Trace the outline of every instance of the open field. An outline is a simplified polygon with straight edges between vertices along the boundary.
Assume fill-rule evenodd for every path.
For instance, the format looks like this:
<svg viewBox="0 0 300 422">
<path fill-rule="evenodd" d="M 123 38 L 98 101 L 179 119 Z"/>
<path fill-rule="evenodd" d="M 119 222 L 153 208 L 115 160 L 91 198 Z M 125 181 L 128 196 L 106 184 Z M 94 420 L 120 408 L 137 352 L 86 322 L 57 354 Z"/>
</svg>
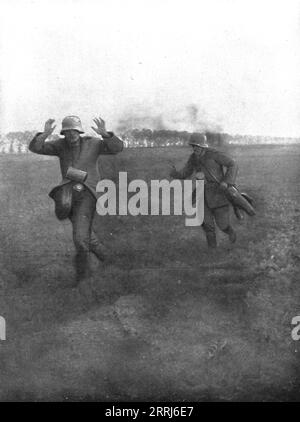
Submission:
<svg viewBox="0 0 300 422">
<path fill-rule="evenodd" d="M 0 342 L 1 379 L 0 400 L 103 400 L 107 401 L 172 400 L 264 400 L 300 400 L 300 343 L 291 339 L 291 319 L 300 313 L 300 282 L 299 278 L 300 248 L 300 190 L 300 146 L 257 147 L 231 147 L 230 152 L 239 165 L 238 185 L 254 197 L 257 205 L 257 216 L 239 222 L 231 216 L 239 238 L 235 245 L 229 245 L 225 236 L 219 232 L 219 249 L 209 254 L 201 228 L 185 228 L 183 216 L 117 216 L 95 217 L 95 229 L 110 251 L 109 261 L 104 265 L 93 262 L 93 276 L 89 282 L 77 289 L 68 286 L 74 275 L 72 265 L 73 246 L 70 223 L 56 221 L 52 200 L 46 195 L 60 179 L 58 159 L 35 156 L 0 156 L 1 182 L 0 314 L 7 319 L 7 340 Z M 117 171 L 127 171 L 129 177 L 147 180 L 167 178 L 169 170 L 167 160 L 173 160 L 179 168 L 191 152 L 187 148 L 127 149 L 118 157 L 102 157 L 103 175 L 115 177 Z"/>
</svg>

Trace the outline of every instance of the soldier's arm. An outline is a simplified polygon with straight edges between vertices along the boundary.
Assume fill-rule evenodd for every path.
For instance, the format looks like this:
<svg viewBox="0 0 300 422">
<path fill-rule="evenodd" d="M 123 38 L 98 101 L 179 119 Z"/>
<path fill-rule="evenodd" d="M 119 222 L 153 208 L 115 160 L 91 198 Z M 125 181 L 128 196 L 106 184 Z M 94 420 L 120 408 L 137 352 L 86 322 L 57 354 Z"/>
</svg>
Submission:
<svg viewBox="0 0 300 422">
<path fill-rule="evenodd" d="M 108 132 L 106 133 L 110 136 L 105 136 L 105 138 L 102 134 L 103 140 L 100 141 L 99 146 L 99 154 L 116 154 L 122 151 L 124 146 L 124 144 L 122 140 L 121 140 L 116 136 L 115 136 L 113 132 Z"/>
<path fill-rule="evenodd" d="M 48 134 L 39 132 L 34 137 L 31 141 L 28 148 L 31 152 L 39 154 L 46 155 L 58 156 L 59 154 L 60 146 L 61 142 L 60 140 L 52 141 L 48 141 L 46 142 L 47 137 L 48 139 Z"/>
<path fill-rule="evenodd" d="M 217 162 L 221 165 L 225 167 L 226 167 L 226 171 L 224 177 L 222 181 L 230 185 L 234 185 L 235 183 L 238 170 L 238 166 L 236 162 L 232 158 L 225 154 L 221 153 L 217 153 L 215 157 L 215 161 Z"/>
<path fill-rule="evenodd" d="M 56 156 L 60 154 L 59 153 L 61 142 L 60 140 L 52 141 L 45 142 L 48 137 L 52 134 L 56 126 L 54 125 L 55 119 L 48 119 L 45 123 L 44 132 L 40 132 L 36 134 L 32 140 L 29 145 L 29 150 L 35 153 L 45 155 L 52 155 Z"/>
<path fill-rule="evenodd" d="M 174 168 L 171 172 L 170 175 L 172 178 L 181 179 L 185 179 L 189 177 L 193 174 L 194 168 L 193 161 L 193 157 L 191 156 L 183 168 L 184 169 L 182 169 L 178 171 Z"/>
<path fill-rule="evenodd" d="M 99 142 L 99 154 L 116 154 L 122 151 L 123 149 L 124 144 L 123 143 L 118 137 L 114 135 L 114 133 L 106 130 L 106 125 L 104 120 L 100 117 L 93 119 L 94 122 L 96 126 L 92 126 L 92 128 L 97 134 L 101 136 L 103 140 Z"/>
</svg>

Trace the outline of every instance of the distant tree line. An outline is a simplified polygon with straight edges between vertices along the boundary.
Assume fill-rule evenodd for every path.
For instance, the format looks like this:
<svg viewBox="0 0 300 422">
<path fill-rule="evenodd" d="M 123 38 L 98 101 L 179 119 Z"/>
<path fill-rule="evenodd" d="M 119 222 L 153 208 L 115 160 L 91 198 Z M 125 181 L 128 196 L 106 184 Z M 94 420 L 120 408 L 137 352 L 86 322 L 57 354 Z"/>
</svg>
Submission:
<svg viewBox="0 0 300 422">
<path fill-rule="evenodd" d="M 159 130 L 154 130 L 143 128 L 145 129 L 136 129 L 125 131 L 119 135 L 129 147 L 146 146 L 154 147 L 169 146 L 182 146 L 187 144 L 191 133 L 186 131 L 180 131 L 163 129 Z M 19 142 L 17 143 L 28 145 L 31 140 L 37 132 L 35 131 L 14 131 L 1 136 L 0 142 Z M 208 141 L 211 145 L 220 146 L 228 141 L 229 135 L 225 134 L 213 133 L 206 132 Z M 50 140 L 59 139 L 59 135 L 55 134 L 50 136 Z"/>
<path fill-rule="evenodd" d="M 126 147 L 161 147 L 176 146 L 180 147 L 188 144 L 191 133 L 187 131 L 180 131 L 163 129 L 155 130 L 144 128 L 142 129 L 124 130 L 118 134 L 124 142 Z M 226 133 L 206 132 L 205 133 L 209 145 L 216 148 L 221 148 L 227 145 L 246 145 L 269 144 L 275 144 L 300 143 L 300 138 L 271 137 L 267 136 L 239 135 L 230 135 Z M 28 151 L 28 144 L 38 131 L 13 131 L 4 135 L 0 135 L 0 153 L 23 153 Z M 49 136 L 49 140 L 55 140 L 61 137 L 56 134 Z"/>
<path fill-rule="evenodd" d="M 11 131 L 6 134 L 1 136 L 1 140 L 8 139 L 6 140 L 13 141 L 18 141 L 24 144 L 27 144 L 27 146 L 33 137 L 37 132 L 38 131 Z"/>
<path fill-rule="evenodd" d="M 124 132 L 120 135 L 123 140 L 130 146 L 150 146 L 154 147 L 169 146 L 182 146 L 187 145 L 191 134 L 191 132 L 162 129 L 161 130 L 141 129 L 132 129 L 134 130 Z M 224 145 L 228 143 L 231 136 L 225 133 L 219 133 L 205 132 L 208 142 L 212 146 L 219 147 Z"/>
</svg>

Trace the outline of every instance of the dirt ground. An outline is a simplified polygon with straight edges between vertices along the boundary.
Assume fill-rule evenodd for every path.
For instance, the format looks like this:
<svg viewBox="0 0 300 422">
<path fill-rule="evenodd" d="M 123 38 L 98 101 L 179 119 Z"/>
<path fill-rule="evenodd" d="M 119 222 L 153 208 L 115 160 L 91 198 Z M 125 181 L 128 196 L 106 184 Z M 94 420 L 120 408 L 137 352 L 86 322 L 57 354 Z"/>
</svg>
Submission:
<svg viewBox="0 0 300 422">
<path fill-rule="evenodd" d="M 238 242 L 231 246 L 224 234 L 218 232 L 219 247 L 213 254 L 207 250 L 204 236 L 200 228 L 184 227 L 184 216 L 108 216 L 95 218 L 95 229 L 109 251 L 109 258 L 105 265 L 92 261 L 93 277 L 78 288 L 70 287 L 75 274 L 72 265 L 73 247 L 70 223 L 55 220 L 52 200 L 46 195 L 60 179 L 58 159 L 32 155 L 0 157 L 1 242 L 0 247 L 0 313 L 7 321 L 7 340 L 0 342 L 0 363 L 1 367 L 0 400 L 59 401 L 85 400 L 118 401 L 186 400 L 193 401 L 283 401 L 300 399 L 300 343 L 291 339 L 291 319 L 300 313 L 299 250 L 300 184 L 300 146 L 257 147 L 234 147 L 229 151 L 239 164 L 238 185 L 256 199 L 257 215 L 240 222 L 232 215 L 232 221 L 238 235 Z M 101 160 L 103 174 L 114 179 L 119 171 L 127 171 L 130 179 L 162 179 L 168 176 L 170 160 L 180 167 L 191 152 L 186 148 L 126 150 L 117 157 L 104 156 Z"/>
</svg>

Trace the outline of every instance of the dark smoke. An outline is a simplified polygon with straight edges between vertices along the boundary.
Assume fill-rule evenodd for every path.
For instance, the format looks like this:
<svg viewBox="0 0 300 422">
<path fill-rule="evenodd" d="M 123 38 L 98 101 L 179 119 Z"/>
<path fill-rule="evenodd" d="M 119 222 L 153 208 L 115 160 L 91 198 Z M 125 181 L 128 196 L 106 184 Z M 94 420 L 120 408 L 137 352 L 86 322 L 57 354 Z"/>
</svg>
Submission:
<svg viewBox="0 0 300 422">
<path fill-rule="evenodd" d="M 121 133 L 131 132 L 134 129 L 141 129 L 145 128 L 153 130 L 170 130 L 194 132 L 206 133 L 207 132 L 214 132 L 219 133 L 223 131 L 222 126 L 209 118 L 205 112 L 197 105 L 192 103 L 182 108 L 178 108 L 171 112 L 158 112 L 153 109 L 140 107 L 125 112 L 118 122 L 117 127 L 117 131 Z"/>
<path fill-rule="evenodd" d="M 126 113 L 126 115 L 119 119 L 117 126 L 117 130 L 120 132 L 126 132 L 131 131 L 134 129 L 140 129 L 147 128 L 153 130 L 161 130 L 166 129 L 163 119 L 161 115 L 146 114 L 142 114 Z"/>
</svg>

